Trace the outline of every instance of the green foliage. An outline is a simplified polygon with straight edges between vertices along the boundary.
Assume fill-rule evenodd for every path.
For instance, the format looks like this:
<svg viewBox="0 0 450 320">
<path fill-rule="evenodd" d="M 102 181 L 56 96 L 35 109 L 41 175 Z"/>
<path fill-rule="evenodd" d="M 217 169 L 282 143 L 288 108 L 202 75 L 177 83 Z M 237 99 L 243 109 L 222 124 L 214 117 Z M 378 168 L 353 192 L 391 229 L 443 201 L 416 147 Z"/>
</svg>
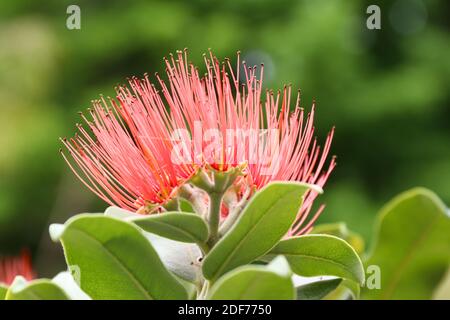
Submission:
<svg viewBox="0 0 450 320">
<path fill-rule="evenodd" d="M 323 200 L 328 205 L 319 222 L 343 221 L 369 241 L 375 210 L 396 191 L 415 185 L 424 185 L 436 191 L 446 203 L 450 202 L 449 109 L 450 50 L 447 26 L 449 1 L 423 1 L 426 15 L 423 29 L 407 35 L 399 33 L 391 19 L 384 19 L 382 30 L 370 31 L 363 27 L 365 4 L 349 1 L 249 1 L 208 2 L 203 0 L 183 1 L 150 1 L 116 2 L 111 6 L 85 1 L 82 5 L 82 32 L 65 30 L 63 16 L 68 3 L 54 0 L 53 5 L 40 6 L 39 13 L 24 0 L 0 2 L 1 29 L 0 35 L 0 88 L 2 124 L 0 163 L 0 254 L 7 254 L 28 245 L 34 251 L 48 220 L 64 221 L 67 214 L 101 206 L 74 180 L 58 155 L 56 137 L 73 135 L 76 111 L 85 110 L 98 94 L 113 95 L 113 87 L 130 76 L 163 71 L 161 56 L 188 46 L 192 62 L 201 63 L 201 54 L 210 46 L 219 57 L 229 56 L 233 62 L 238 49 L 250 65 L 265 62 L 265 87 L 291 82 L 294 90 L 302 88 L 302 106 L 309 110 L 313 97 L 317 102 L 316 118 L 320 134 L 335 124 L 337 129 L 331 152 L 338 155 L 339 165 L 333 174 Z M 425 211 L 434 209 L 420 205 L 424 212 L 421 217 L 413 207 L 403 210 L 391 229 L 391 213 L 381 220 L 377 244 L 368 262 L 381 263 L 383 284 L 380 290 L 363 290 L 364 298 L 428 297 L 443 275 L 449 233 L 439 231 L 446 223 L 433 225 L 429 235 L 415 247 L 413 231 L 420 233 L 434 215 Z M 188 255 L 196 246 L 146 234 L 168 271 L 194 281 L 199 267 Z M 362 240 L 350 233 L 319 229 L 312 232 L 331 234 L 342 238 L 363 256 Z M 45 268 L 56 269 L 59 251 L 55 249 Z M 380 4 L 387 17 L 391 15 L 392 3 Z M 400 275 L 398 259 L 406 262 Z M 182 203 L 182 211 L 192 211 L 187 203 Z"/>
<path fill-rule="evenodd" d="M 51 239 L 61 241 L 70 273 L 62 272 L 52 280 L 37 280 L 27 283 L 19 277 L 9 289 L 3 287 L 0 293 L 8 299 L 215 299 L 233 300 L 296 299 L 302 300 L 323 299 L 359 299 L 361 290 L 365 299 L 397 299 L 442 298 L 448 295 L 450 255 L 450 220 L 448 210 L 435 194 L 425 189 L 419 188 L 403 193 L 387 204 L 381 212 L 373 249 L 366 261 L 367 276 L 357 251 L 344 239 L 351 240 L 358 237 L 342 223 L 317 225 L 310 234 L 283 239 L 300 207 L 303 195 L 311 186 L 299 183 L 274 182 L 254 194 L 231 229 L 216 243 L 208 241 L 208 222 L 203 216 L 184 212 L 168 212 L 147 216 L 140 216 L 120 208 L 110 207 L 103 214 L 83 214 L 73 217 L 63 225 L 50 225 Z M 320 277 L 313 282 L 295 287 L 293 273 L 305 277 Z M 374 285 L 373 265 L 380 269 L 380 289 Z M 361 249 L 360 241 L 350 241 Z"/>
<path fill-rule="evenodd" d="M 190 212 L 195 213 L 195 210 L 190 202 L 182 198 L 180 199 L 179 200 L 179 206 L 181 211 L 184 212 Z"/>
<path fill-rule="evenodd" d="M 201 259 L 204 242 L 208 237 L 208 228 L 202 217 L 192 213 L 176 212 L 166 212 L 158 215 L 140 216 L 122 209 L 111 207 L 106 210 L 104 215 L 94 214 L 82 214 L 71 219 L 64 225 L 51 225 L 50 232 L 52 239 L 61 241 L 64 248 L 67 264 L 79 286 L 89 297 L 76 289 L 69 273 L 60 274 L 55 281 L 71 292 L 70 298 L 117 299 L 181 299 L 192 298 L 229 299 L 294 299 L 296 295 L 291 269 L 297 274 L 309 276 L 328 275 L 338 276 L 347 279 L 316 284 L 298 289 L 301 297 L 322 297 L 347 280 L 356 293 L 364 277 L 359 258 L 352 248 L 343 240 L 331 235 L 310 235 L 281 240 L 291 225 L 301 205 L 304 193 L 313 186 L 288 182 L 274 182 L 256 193 L 245 207 L 235 224 L 217 243 L 212 243 L 211 252 L 204 251 Z M 271 249 L 269 257 L 281 254 L 268 264 L 248 264 L 265 255 Z M 175 241 L 176 240 L 194 242 L 201 248 L 188 247 L 196 245 Z M 187 253 L 190 258 L 182 257 Z"/>
<path fill-rule="evenodd" d="M 297 300 L 319 300 L 325 297 L 336 289 L 342 283 L 342 279 L 336 278 L 337 279 L 332 279 L 314 282 L 303 285 L 296 287 Z"/>
<path fill-rule="evenodd" d="M 160 58 L 177 49 L 189 47 L 191 60 L 200 64 L 202 54 L 209 46 L 221 57 L 229 56 L 233 61 L 238 49 L 249 64 L 265 62 L 266 86 L 282 87 L 283 83 L 293 83 L 293 90 L 302 89 L 302 105 L 308 110 L 314 97 L 317 101 L 317 129 L 322 133 L 334 124 L 338 128 L 331 152 L 338 155 L 339 165 L 333 174 L 323 200 L 328 205 L 320 221 L 345 221 L 351 229 L 369 238 L 374 214 L 383 201 L 399 190 L 415 185 L 424 185 L 436 191 L 446 203 L 450 203 L 450 162 L 448 113 L 450 66 L 447 24 L 448 0 L 423 1 L 427 12 L 424 28 L 408 36 L 398 33 L 387 18 L 383 20 L 382 30 L 370 31 L 364 28 L 364 3 L 353 1 L 249 1 L 208 2 L 203 0 L 183 1 L 148 1 L 116 2 L 111 6 L 85 0 L 82 4 L 82 31 L 69 31 L 64 28 L 64 13 L 69 3 L 65 1 L 52 1 L 52 5 L 41 5 L 38 12 L 24 0 L 1 1 L 0 65 L 0 92 L 3 123 L 0 144 L 5 152 L 0 153 L 0 252 L 4 254 L 16 251 L 28 244 L 34 249 L 51 214 L 53 220 L 63 220 L 68 212 L 81 212 L 87 208 L 102 208 L 73 178 L 58 154 L 56 136 L 71 136 L 75 130 L 73 123 L 80 120 L 75 112 L 85 110 L 99 94 L 114 95 L 113 87 L 130 76 L 165 70 Z M 388 17 L 392 8 L 392 2 L 381 3 L 383 13 Z M 48 263 L 57 259 L 57 250 Z M 29 203 L 40 210 L 29 210 Z"/>
<path fill-rule="evenodd" d="M 333 235 L 344 240 L 350 244 L 354 248 L 357 253 L 361 255 L 364 251 L 365 245 L 364 240 L 361 236 L 354 232 L 350 231 L 345 223 L 331 223 L 325 224 L 318 225 L 313 228 L 310 233 L 313 234 L 326 234 Z"/>
<path fill-rule="evenodd" d="M 80 284 L 82 289 L 93 299 L 187 299 L 186 290 L 166 269 L 150 243 L 135 226 L 129 223 L 114 218 L 98 215 L 80 215 L 71 219 L 64 225 L 52 225 L 50 230 L 53 240 L 60 240 L 63 246 L 67 263 L 70 268 L 79 268 Z"/>
<path fill-rule="evenodd" d="M 16 278 L 11 285 L 7 291 L 5 299 L 8 300 L 66 300 L 69 298 L 64 291 L 50 280 L 45 279 L 35 280 L 27 283 L 25 279 L 21 277 L 16 277 Z"/>
<path fill-rule="evenodd" d="M 267 253 L 287 232 L 292 224 L 302 203 L 302 196 L 311 186 L 299 183 L 288 183 L 274 182 L 261 189 L 258 193 L 254 195 L 231 230 L 218 242 L 204 260 L 203 265 L 203 273 L 206 278 L 215 281 L 218 277 L 234 268 L 251 262 Z"/>
<path fill-rule="evenodd" d="M 172 272 L 177 276 L 191 283 L 196 281 L 199 272 L 199 268 L 197 260 L 201 256 L 201 252 L 197 245 L 175 241 L 150 233 L 144 231 L 143 234 L 152 245 L 167 269 Z M 104 213 L 105 216 L 117 218 L 127 221 L 133 220 L 133 219 L 141 215 L 116 207 L 108 207 Z"/>
<path fill-rule="evenodd" d="M 208 238 L 208 227 L 204 220 L 194 213 L 180 212 L 165 212 L 164 214 L 152 215 L 134 218 L 129 220 L 144 230 L 176 241 L 192 243 L 205 243 Z"/>
<path fill-rule="evenodd" d="M 306 235 L 280 241 L 271 251 L 270 254 L 286 256 L 291 266 L 294 273 L 303 276 L 315 276 L 328 275 L 335 276 L 351 280 L 360 284 L 364 284 L 364 271 L 362 263 L 357 254 L 351 246 L 343 240 L 333 236 L 327 235 Z"/>
<path fill-rule="evenodd" d="M 291 300 L 295 298 L 295 292 L 288 263 L 284 257 L 278 257 L 266 266 L 261 266 L 251 265 L 239 267 L 232 271 L 226 274 L 217 281 L 211 289 L 210 299 L 215 300 Z"/>
<path fill-rule="evenodd" d="M 374 265 L 379 267 L 381 272 L 381 289 L 363 290 L 363 297 L 367 299 L 430 299 L 439 283 L 443 279 L 450 264 L 450 218 L 448 210 L 439 198 L 429 190 L 418 188 L 406 192 L 398 196 L 389 202 L 380 213 L 377 228 L 375 235 L 376 239 L 372 253 L 365 264 L 369 266 Z"/>
<path fill-rule="evenodd" d="M 8 287 L 4 285 L 0 284 L 0 300 L 4 300 L 8 289 Z"/>
</svg>

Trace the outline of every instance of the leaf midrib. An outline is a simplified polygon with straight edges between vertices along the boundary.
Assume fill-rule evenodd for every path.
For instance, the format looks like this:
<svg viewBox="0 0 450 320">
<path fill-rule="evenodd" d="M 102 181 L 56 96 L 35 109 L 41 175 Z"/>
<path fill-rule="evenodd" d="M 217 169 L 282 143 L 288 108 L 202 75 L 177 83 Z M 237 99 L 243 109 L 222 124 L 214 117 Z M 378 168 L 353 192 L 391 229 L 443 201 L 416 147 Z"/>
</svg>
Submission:
<svg viewBox="0 0 450 320">
<path fill-rule="evenodd" d="M 73 231 L 78 232 L 83 234 L 96 243 L 103 247 L 107 253 L 118 266 L 130 277 L 137 288 L 138 289 L 143 293 L 146 298 L 150 300 L 154 300 L 154 298 L 149 294 L 145 288 L 139 281 L 137 277 L 132 271 L 127 268 L 121 259 L 120 259 L 114 254 L 100 241 L 94 237 L 89 233 L 81 229 L 74 227 Z"/>
<path fill-rule="evenodd" d="M 271 211 L 275 206 L 277 204 L 282 201 L 283 197 L 282 197 L 280 198 L 279 198 L 268 207 L 265 214 L 261 215 L 257 221 L 250 229 L 245 235 L 232 250 L 223 263 L 219 268 L 214 274 L 213 279 L 216 278 L 217 274 L 220 274 L 224 268 L 233 257 L 235 253 L 242 245 L 245 241 L 251 234 L 256 227 L 260 222 L 267 214 L 267 212 Z M 285 194 L 285 198 L 286 197 L 291 194 L 296 192 L 298 190 L 293 190 Z"/>
</svg>

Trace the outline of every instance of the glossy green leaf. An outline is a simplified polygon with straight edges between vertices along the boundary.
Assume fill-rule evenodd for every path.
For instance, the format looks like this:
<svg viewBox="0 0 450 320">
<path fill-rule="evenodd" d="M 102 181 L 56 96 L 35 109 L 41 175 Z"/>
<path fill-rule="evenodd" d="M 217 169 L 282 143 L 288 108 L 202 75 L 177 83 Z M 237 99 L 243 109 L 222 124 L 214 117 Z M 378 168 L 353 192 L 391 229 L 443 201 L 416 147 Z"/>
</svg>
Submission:
<svg viewBox="0 0 450 320">
<path fill-rule="evenodd" d="M 325 300 L 349 300 L 351 299 L 356 300 L 360 298 L 360 296 L 361 286 L 357 283 L 354 281 L 346 279 L 342 279 L 342 281 L 335 290 L 334 290 L 328 294 L 322 299 Z"/>
<path fill-rule="evenodd" d="M 364 280 L 364 271 L 361 260 L 353 248 L 346 241 L 330 235 L 318 235 L 312 234 L 297 237 L 281 241 L 271 250 L 270 255 L 284 255 L 289 262 L 294 273 L 303 276 L 317 276 L 326 275 L 344 278 L 363 284 Z"/>
<path fill-rule="evenodd" d="M 193 213 L 179 212 L 164 212 L 164 213 L 133 218 L 129 220 L 147 232 L 153 233 L 176 241 L 192 243 L 204 243 L 208 238 L 208 227 L 203 219 L 199 216 Z"/>
<path fill-rule="evenodd" d="M 382 210 L 378 219 L 378 225 L 372 253 L 366 264 L 367 268 L 372 265 L 378 266 L 381 272 L 381 289 L 371 289 L 367 286 L 363 290 L 363 298 L 370 299 L 428 299 L 432 297 L 434 291 L 445 274 L 450 264 L 450 218 L 447 209 L 440 199 L 431 191 L 421 188 L 416 188 L 399 195 L 387 204 Z M 368 275 L 367 282 L 369 283 L 370 275 Z"/>
<path fill-rule="evenodd" d="M 269 184 L 253 196 L 249 203 L 244 209 L 241 215 L 227 234 L 220 240 L 206 257 L 203 263 L 203 274 L 208 279 L 214 280 L 223 274 L 241 265 L 249 263 L 265 254 L 286 234 L 293 222 L 302 203 L 302 196 L 312 186 L 304 184 L 289 182 L 275 182 Z"/>
<path fill-rule="evenodd" d="M 317 281 L 296 287 L 297 296 L 297 300 L 319 300 L 323 298 L 336 289 L 341 283 L 343 279 L 337 278 L 333 279 Z"/>
<path fill-rule="evenodd" d="M 0 300 L 4 300 L 6 295 L 6 293 L 8 289 L 8 287 L 2 284 L 0 284 Z"/>
<path fill-rule="evenodd" d="M 215 300 L 290 300 L 295 298 L 295 292 L 288 263 L 284 257 L 277 257 L 273 262 L 266 266 L 254 265 L 250 265 L 239 267 L 220 278 L 211 289 L 210 299 Z"/>
<path fill-rule="evenodd" d="M 198 262 L 202 255 L 202 253 L 197 245 L 171 240 L 161 236 L 143 231 L 144 235 L 151 244 L 158 254 L 161 260 L 167 269 L 182 279 L 192 283 L 196 281 L 201 273 L 201 269 Z M 140 216 L 140 215 L 124 209 L 112 206 L 107 208 L 104 214 L 105 216 L 114 217 L 126 221 Z"/>
<path fill-rule="evenodd" d="M 195 213 L 195 210 L 190 202 L 185 199 L 181 198 L 179 200 L 179 207 L 180 211 L 185 212 Z"/>
<path fill-rule="evenodd" d="M 350 244 L 360 256 L 364 256 L 363 255 L 365 251 L 365 242 L 362 236 L 357 233 L 350 231 L 349 230 L 349 234 L 343 239 L 349 244 Z"/>
<path fill-rule="evenodd" d="M 165 267 L 150 243 L 136 226 L 118 219 L 100 215 L 80 215 L 71 219 L 64 225 L 53 225 L 49 228 L 53 240 L 60 239 L 64 249 L 67 263 L 70 269 L 79 269 L 79 281 L 81 289 L 94 299 L 187 299 L 187 293 L 185 289 Z"/>
<path fill-rule="evenodd" d="M 345 223 L 339 222 L 341 223 L 335 223 L 321 224 L 314 227 L 309 234 L 326 234 L 333 235 L 344 240 L 352 246 L 359 255 L 363 255 L 365 248 L 365 243 L 363 238 L 358 234 L 354 232 L 350 231 Z"/>
<path fill-rule="evenodd" d="M 46 279 L 41 279 L 28 282 L 22 277 L 18 276 L 13 282 L 9 288 L 6 294 L 6 300 L 67 300 L 69 299 L 65 292 L 58 286 L 50 280 Z"/>
<path fill-rule="evenodd" d="M 326 234 L 333 235 L 340 238 L 346 238 L 349 232 L 348 228 L 346 224 L 342 222 L 337 222 L 339 223 L 331 223 L 321 224 L 314 226 L 310 233 L 311 234 Z"/>
<path fill-rule="evenodd" d="M 343 279 L 341 286 L 349 292 L 351 298 L 355 300 L 360 298 L 361 286 L 357 283 L 354 281 L 346 279 Z"/>
</svg>

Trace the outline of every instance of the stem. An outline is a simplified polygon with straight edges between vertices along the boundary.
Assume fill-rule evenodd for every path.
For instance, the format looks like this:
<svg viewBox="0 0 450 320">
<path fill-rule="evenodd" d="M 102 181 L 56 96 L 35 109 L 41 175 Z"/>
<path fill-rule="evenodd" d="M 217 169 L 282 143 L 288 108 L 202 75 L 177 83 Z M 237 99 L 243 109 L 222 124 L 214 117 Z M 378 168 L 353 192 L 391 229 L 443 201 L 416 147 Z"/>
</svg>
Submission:
<svg viewBox="0 0 450 320">
<path fill-rule="evenodd" d="M 204 191 L 196 187 L 194 187 L 188 184 L 186 184 L 180 187 L 178 195 L 182 198 L 186 200 L 191 203 L 192 206 L 196 213 L 202 216 L 206 216 L 207 212 L 207 208 L 203 202 Z"/>
<path fill-rule="evenodd" d="M 222 199 L 228 189 L 235 181 L 238 176 L 242 174 L 243 166 L 239 166 L 226 171 L 217 171 L 211 168 L 210 175 L 202 168 L 190 179 L 190 183 L 196 187 L 206 192 L 209 196 L 209 210 L 207 219 L 209 224 L 209 238 L 207 243 L 211 249 L 219 239 L 219 229 Z"/>
<path fill-rule="evenodd" d="M 201 250 L 203 254 L 203 256 L 207 256 L 206 255 L 210 250 L 210 248 L 208 244 L 207 243 L 203 243 L 197 242 L 197 244 Z"/>
<path fill-rule="evenodd" d="M 208 241 L 208 245 L 209 244 L 211 248 L 215 243 L 217 241 L 221 210 L 221 205 L 223 196 L 223 192 L 211 192 L 209 195 L 210 199 L 209 212 L 209 220 L 208 218 L 209 225 L 210 237 Z"/>
<path fill-rule="evenodd" d="M 203 284 L 203 285 L 200 292 L 197 297 L 197 300 L 205 300 L 208 294 L 209 286 L 209 282 L 207 281 L 206 280 Z"/>
</svg>

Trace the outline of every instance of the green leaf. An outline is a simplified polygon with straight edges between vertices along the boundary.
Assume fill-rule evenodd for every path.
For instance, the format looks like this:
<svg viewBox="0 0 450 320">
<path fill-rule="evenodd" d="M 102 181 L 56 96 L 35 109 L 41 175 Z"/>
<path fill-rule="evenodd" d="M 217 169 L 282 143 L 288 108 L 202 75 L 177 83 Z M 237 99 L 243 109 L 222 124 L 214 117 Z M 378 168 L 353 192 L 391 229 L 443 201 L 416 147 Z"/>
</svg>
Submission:
<svg viewBox="0 0 450 320">
<path fill-rule="evenodd" d="M 361 235 L 358 234 L 354 232 L 349 231 L 349 232 L 348 236 L 344 238 L 345 241 L 351 245 L 360 256 L 361 256 L 364 254 L 365 248 L 365 242 Z"/>
<path fill-rule="evenodd" d="M 195 210 L 190 202 L 185 199 L 181 198 L 179 200 L 179 207 L 180 211 L 186 212 L 195 213 Z"/>
<path fill-rule="evenodd" d="M 335 236 L 343 239 L 348 236 L 349 231 L 346 224 L 342 222 L 337 222 L 339 223 L 331 223 L 321 224 L 314 226 L 310 233 L 311 234 L 326 234 Z"/>
<path fill-rule="evenodd" d="M 364 239 L 358 234 L 354 232 L 350 231 L 345 223 L 330 223 L 328 224 L 321 224 L 314 227 L 309 234 L 326 234 L 333 235 L 344 240 L 352 246 L 359 255 L 361 255 L 364 253 L 365 245 Z"/>
<path fill-rule="evenodd" d="M 151 244 L 158 254 L 161 260 L 167 269 L 182 279 L 192 283 L 197 281 L 201 271 L 198 260 L 202 257 L 202 253 L 197 245 L 193 244 L 176 241 L 151 233 L 143 231 L 144 235 Z M 106 209 L 105 214 L 106 216 L 113 217 L 126 221 L 141 216 L 128 210 L 126 210 L 113 206 Z"/>
<path fill-rule="evenodd" d="M 211 289 L 210 299 L 215 300 L 291 300 L 295 298 L 295 292 L 288 263 L 284 257 L 277 257 L 273 262 L 266 266 L 252 265 L 243 266 L 231 271 L 220 278 Z"/>
<path fill-rule="evenodd" d="M 94 299 L 187 299 L 187 293 L 184 288 L 164 266 L 153 247 L 136 226 L 118 219 L 101 215 L 86 215 L 77 216 L 71 219 L 64 225 L 50 225 L 50 232 L 53 239 L 60 239 L 64 249 L 67 263 L 70 269 L 79 268 L 79 281 L 81 289 Z"/>
<path fill-rule="evenodd" d="M 361 286 L 357 283 L 351 280 L 345 279 L 344 279 L 341 285 L 343 288 L 347 289 L 350 294 L 351 298 L 352 298 L 355 300 L 359 299 L 360 298 Z"/>
<path fill-rule="evenodd" d="M 147 232 L 153 233 L 176 241 L 192 243 L 204 243 L 208 238 L 208 227 L 202 218 L 194 213 L 178 212 L 164 212 L 164 213 L 133 218 L 129 220 Z"/>
<path fill-rule="evenodd" d="M 202 257 L 202 253 L 197 245 L 193 244 L 176 241 L 151 233 L 143 231 L 144 235 L 151 244 L 158 254 L 165 267 L 174 274 L 182 279 L 192 283 L 197 281 L 201 270 L 198 260 Z M 104 214 L 105 216 L 114 217 L 126 221 L 141 216 L 128 210 L 126 210 L 113 206 L 108 208 L 107 208 Z"/>
<path fill-rule="evenodd" d="M 378 266 L 381 273 L 381 289 L 369 289 L 371 275 L 368 275 L 366 288 L 363 289 L 363 298 L 370 299 L 430 299 L 434 291 L 445 274 L 450 264 L 450 219 L 447 209 L 440 199 L 431 191 L 421 188 L 416 188 L 403 193 L 392 200 L 382 209 L 378 219 L 378 224 L 374 246 L 371 256 L 366 263 L 367 268 L 372 265 Z"/>
<path fill-rule="evenodd" d="M 254 195 L 234 225 L 213 248 L 204 260 L 202 269 L 205 278 L 215 280 L 223 274 L 241 265 L 247 264 L 267 253 L 287 232 L 293 223 L 295 218 L 302 203 L 303 196 L 306 191 L 314 186 L 300 183 L 288 182 L 275 182 L 269 184 Z"/>
<path fill-rule="evenodd" d="M 58 286 L 50 280 L 46 279 L 41 279 L 28 282 L 22 277 L 17 276 L 9 288 L 6 294 L 6 300 L 68 300 L 68 297 L 64 291 Z"/>
<path fill-rule="evenodd" d="M 6 295 L 6 293 L 8 289 L 8 287 L 3 285 L 4 284 L 0 284 L 0 300 L 4 300 Z"/>
<path fill-rule="evenodd" d="M 297 296 L 297 300 L 319 300 L 323 298 L 336 289 L 341 283 L 343 279 L 337 278 L 335 279 L 331 279 L 327 280 L 317 281 L 300 286 L 296 288 Z"/>
<path fill-rule="evenodd" d="M 317 276 L 326 275 L 340 277 L 354 281 L 362 285 L 364 282 L 364 270 L 359 256 L 351 246 L 343 240 L 330 235 L 318 235 L 312 234 L 292 238 L 281 241 L 271 250 L 270 255 L 285 255 L 294 273 L 303 276 Z"/>
</svg>

